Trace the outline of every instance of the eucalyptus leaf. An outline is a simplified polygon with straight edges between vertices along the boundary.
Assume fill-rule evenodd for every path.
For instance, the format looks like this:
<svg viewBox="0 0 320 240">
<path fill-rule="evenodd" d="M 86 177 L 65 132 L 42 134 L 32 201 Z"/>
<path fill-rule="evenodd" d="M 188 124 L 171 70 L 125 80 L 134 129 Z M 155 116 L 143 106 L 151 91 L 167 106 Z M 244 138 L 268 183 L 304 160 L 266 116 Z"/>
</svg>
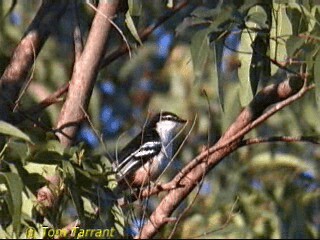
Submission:
<svg viewBox="0 0 320 240">
<path fill-rule="evenodd" d="M 303 38 L 297 36 L 291 35 L 286 42 L 286 46 L 287 52 L 288 57 L 294 57 L 294 54 L 301 48 L 305 41 Z"/>
<path fill-rule="evenodd" d="M 316 57 L 315 56 L 314 71 L 315 89 L 315 97 L 317 105 L 318 110 L 320 113 L 320 51 L 318 51 Z"/>
<path fill-rule="evenodd" d="M 194 71 L 195 79 L 197 81 L 201 79 L 202 79 L 205 67 L 205 65 L 209 59 L 209 55 L 210 51 L 212 51 L 210 47 L 208 33 L 207 29 L 198 32 L 192 37 L 191 44 L 191 53 Z"/>
<path fill-rule="evenodd" d="M 32 143 L 32 142 L 29 136 L 16 127 L 12 125 L 11 124 L 4 121 L 0 120 L 0 134 L 8 135 L 14 137 L 24 140 L 28 142 Z"/>
<path fill-rule="evenodd" d="M 246 25 L 249 27 L 250 27 L 257 29 L 266 29 L 268 28 L 267 21 L 267 14 L 265 10 L 260 6 L 256 6 L 256 7 L 251 8 L 248 14 L 246 21 Z"/>
<path fill-rule="evenodd" d="M 84 205 L 78 186 L 76 186 L 75 182 L 71 181 L 66 181 L 68 182 L 67 186 L 70 192 L 73 203 L 76 208 L 79 218 L 81 222 L 85 222 L 85 218 Z"/>
<path fill-rule="evenodd" d="M 60 163 L 65 158 L 58 153 L 54 151 L 40 151 L 29 157 L 25 160 L 28 162 L 38 163 L 43 164 L 53 164 L 55 165 Z"/>
<path fill-rule="evenodd" d="M 136 40 L 137 41 L 138 41 L 141 46 L 142 44 L 142 42 L 139 35 L 133 20 L 131 14 L 130 16 L 129 10 L 126 14 L 126 17 L 125 22 L 132 35 Z"/>
<path fill-rule="evenodd" d="M 128 2 L 129 12 L 131 16 L 140 16 L 142 11 L 142 1 L 140 0 L 128 0 Z"/>
<path fill-rule="evenodd" d="M 22 199 L 22 195 L 23 185 L 19 175 L 14 173 L 6 172 L 0 172 L 0 183 L 3 183 L 7 185 L 9 197 L 7 202 L 8 208 L 12 218 L 12 224 L 14 233 L 15 232 L 16 236 L 19 236 L 21 227 L 21 217 Z"/>
<path fill-rule="evenodd" d="M 239 94 L 241 106 L 246 106 L 251 101 L 253 97 L 253 93 L 250 76 L 250 71 L 252 71 L 252 68 L 256 67 L 255 63 L 252 62 L 253 51 L 252 48 L 252 42 L 255 38 L 257 34 L 246 32 L 248 31 L 243 31 L 241 35 L 241 38 L 239 48 L 239 58 L 241 61 L 241 66 L 238 70 L 238 74 L 240 83 Z"/>
</svg>

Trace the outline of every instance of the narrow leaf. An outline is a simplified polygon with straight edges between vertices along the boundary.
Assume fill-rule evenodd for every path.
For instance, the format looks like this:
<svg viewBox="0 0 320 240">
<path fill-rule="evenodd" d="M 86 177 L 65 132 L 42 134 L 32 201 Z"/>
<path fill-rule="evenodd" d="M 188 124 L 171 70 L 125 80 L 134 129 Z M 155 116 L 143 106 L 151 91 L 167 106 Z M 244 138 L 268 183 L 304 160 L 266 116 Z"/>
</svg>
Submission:
<svg viewBox="0 0 320 240">
<path fill-rule="evenodd" d="M 320 109 L 320 52 L 319 50 L 315 58 L 314 71 L 315 86 L 315 93 L 316 101 L 318 109 L 319 111 Z"/>
<path fill-rule="evenodd" d="M 11 136 L 19 138 L 29 142 L 32 143 L 32 142 L 29 136 L 24 133 L 19 129 L 12 125 L 4 121 L 1 121 L 0 119 L 0 134 L 2 134 Z"/>
<path fill-rule="evenodd" d="M 142 1 L 140 0 L 128 0 L 128 4 L 129 10 L 131 16 L 140 16 L 142 11 Z"/>
<path fill-rule="evenodd" d="M 191 41 L 191 53 L 194 71 L 195 79 L 196 81 L 202 78 L 204 73 L 205 65 L 207 63 L 209 56 L 210 51 L 211 51 L 209 43 L 208 32 L 207 30 L 203 30 L 198 32 L 197 32 Z"/>
<path fill-rule="evenodd" d="M 12 221 L 13 231 L 15 232 L 16 236 L 19 236 L 20 232 L 21 224 L 21 217 L 22 197 L 22 193 L 23 187 L 22 182 L 18 174 L 7 172 L 6 173 L 0 172 L 0 183 L 4 183 L 7 186 L 9 194 L 9 198 L 7 202 L 8 208 L 10 213 L 12 217 Z"/>
<path fill-rule="evenodd" d="M 251 66 L 252 60 L 252 40 L 253 40 L 255 36 L 256 35 L 245 31 L 241 34 L 241 39 L 239 47 L 239 53 L 240 51 L 239 57 L 241 60 L 241 66 L 238 70 L 238 74 L 240 83 L 239 94 L 241 105 L 241 106 L 245 106 L 252 100 L 253 96 L 252 88 L 250 80 L 250 70 L 255 66 Z"/>
<path fill-rule="evenodd" d="M 137 41 L 138 41 L 141 46 L 142 44 L 142 42 L 139 36 L 138 32 L 136 28 L 133 20 L 131 15 L 130 14 L 128 10 L 126 14 L 126 18 L 125 20 L 126 24 L 132 35 L 136 40 Z"/>
</svg>

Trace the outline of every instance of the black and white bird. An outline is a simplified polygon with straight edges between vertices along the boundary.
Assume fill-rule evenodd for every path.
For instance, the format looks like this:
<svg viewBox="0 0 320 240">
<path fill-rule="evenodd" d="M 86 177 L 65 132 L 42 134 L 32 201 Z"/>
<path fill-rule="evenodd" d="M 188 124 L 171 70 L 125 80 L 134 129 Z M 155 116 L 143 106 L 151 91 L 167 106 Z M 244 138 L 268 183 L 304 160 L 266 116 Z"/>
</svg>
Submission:
<svg viewBox="0 0 320 240">
<path fill-rule="evenodd" d="M 188 121 L 182 119 L 175 114 L 168 112 L 160 112 L 151 118 L 139 134 L 120 151 L 113 166 L 117 176 L 118 184 L 122 188 L 137 188 L 145 186 L 151 181 L 154 181 L 164 169 L 173 155 L 172 142 L 176 130 Z"/>
</svg>

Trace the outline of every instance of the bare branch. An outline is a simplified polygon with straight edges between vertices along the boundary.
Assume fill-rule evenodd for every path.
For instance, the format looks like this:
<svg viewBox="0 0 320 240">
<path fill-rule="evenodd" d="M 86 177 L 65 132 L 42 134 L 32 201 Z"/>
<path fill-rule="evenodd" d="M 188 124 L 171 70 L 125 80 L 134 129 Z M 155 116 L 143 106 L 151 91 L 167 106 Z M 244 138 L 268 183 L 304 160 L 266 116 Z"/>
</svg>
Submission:
<svg viewBox="0 0 320 240">
<path fill-rule="evenodd" d="M 0 79 L 0 119 L 10 121 L 10 113 L 12 110 L 22 88 L 26 83 L 28 76 L 36 57 L 39 53 L 48 37 L 52 28 L 56 25 L 51 23 L 58 21 L 64 12 L 68 3 L 67 1 L 63 1 L 47 0 L 48 1 L 43 1 L 41 6 L 32 22 L 26 31 L 24 36 L 14 51 L 9 64 Z"/>
<path fill-rule="evenodd" d="M 86 44 L 79 60 L 75 62 L 72 76 L 66 101 L 65 102 L 60 113 L 57 125 L 57 135 L 61 143 L 66 146 L 70 146 L 72 144 L 78 128 L 80 124 L 85 118 L 84 114 L 82 109 L 87 109 L 93 88 L 95 83 L 99 68 L 100 60 L 102 59 L 109 32 L 111 28 L 111 24 L 109 20 L 105 18 L 105 16 L 112 17 L 116 12 L 118 1 L 101 1 L 99 5 L 90 30 Z"/>
</svg>

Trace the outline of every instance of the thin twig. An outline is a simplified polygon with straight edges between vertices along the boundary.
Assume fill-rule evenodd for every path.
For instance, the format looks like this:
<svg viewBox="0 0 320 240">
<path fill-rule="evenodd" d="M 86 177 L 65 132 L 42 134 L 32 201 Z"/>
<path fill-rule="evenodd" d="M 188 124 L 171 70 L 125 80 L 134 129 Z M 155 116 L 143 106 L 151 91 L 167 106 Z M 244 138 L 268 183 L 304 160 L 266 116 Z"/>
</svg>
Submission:
<svg viewBox="0 0 320 240">
<path fill-rule="evenodd" d="M 128 42 L 128 41 L 124 35 L 122 31 L 113 21 L 109 16 L 107 16 L 96 8 L 92 3 L 88 2 L 87 3 L 88 5 L 98 13 L 105 17 L 117 31 L 118 31 L 122 38 L 126 46 L 126 48 L 129 54 L 130 59 L 132 55 L 131 52 L 130 46 Z"/>
<path fill-rule="evenodd" d="M 46 108 L 56 103 L 61 102 L 61 101 L 60 97 L 68 91 L 69 83 L 67 83 L 62 86 L 58 88 L 55 92 L 48 96 L 46 98 L 36 105 L 32 106 L 29 108 L 25 110 L 18 110 L 13 117 L 13 118 L 12 122 L 16 124 L 17 124 L 25 120 L 25 116 L 31 116 L 28 119 L 31 120 L 35 116 L 39 114 Z M 37 120 L 36 124 L 40 123 Z M 30 118 L 32 115 L 33 117 L 31 118 Z"/>
<path fill-rule="evenodd" d="M 178 3 L 171 9 L 163 15 L 158 18 L 156 22 L 147 27 L 141 31 L 139 31 L 139 37 L 143 43 L 151 34 L 154 30 L 165 22 L 178 12 L 189 4 L 190 0 L 186 0 Z M 100 64 L 100 69 L 105 67 L 118 58 L 128 52 L 128 48 L 127 48 L 126 44 L 122 44 L 122 45 L 118 47 L 118 48 L 103 59 Z"/>
<path fill-rule="evenodd" d="M 230 213 L 229 211 L 228 217 L 221 227 L 220 227 L 216 229 L 205 232 L 199 235 L 190 237 L 189 239 L 193 239 L 202 238 L 206 237 L 207 235 L 215 232 L 223 230 L 230 222 L 234 216 L 235 214 L 233 212 L 239 199 L 239 197 L 237 197 L 231 208 Z"/>
<path fill-rule="evenodd" d="M 172 239 L 173 235 L 175 232 L 178 226 L 178 224 L 181 220 L 184 215 L 189 211 L 194 204 L 196 200 L 199 195 L 199 193 L 203 184 L 205 176 L 205 174 L 203 174 L 202 178 L 198 185 L 198 188 L 194 197 L 190 203 L 182 212 L 177 219 L 176 218 L 175 224 L 168 238 L 168 239 Z"/>
<path fill-rule="evenodd" d="M 290 136 L 273 136 L 271 137 L 263 137 L 246 139 L 242 140 L 239 146 L 240 147 L 256 144 L 264 143 L 279 142 L 288 142 L 286 143 L 293 142 L 307 142 L 315 144 L 320 144 L 320 136 L 296 136 L 298 137 Z"/>
<path fill-rule="evenodd" d="M 13 107 L 13 112 L 16 111 L 19 105 L 19 103 L 21 100 L 21 99 L 25 93 L 31 82 L 32 81 L 35 69 L 36 55 L 35 49 L 32 41 L 30 40 L 32 39 L 28 39 L 30 42 L 31 47 L 33 55 L 33 62 L 32 66 L 31 73 L 28 79 L 24 85 L 18 96 L 17 100 L 15 102 L 14 109 Z"/>
</svg>

